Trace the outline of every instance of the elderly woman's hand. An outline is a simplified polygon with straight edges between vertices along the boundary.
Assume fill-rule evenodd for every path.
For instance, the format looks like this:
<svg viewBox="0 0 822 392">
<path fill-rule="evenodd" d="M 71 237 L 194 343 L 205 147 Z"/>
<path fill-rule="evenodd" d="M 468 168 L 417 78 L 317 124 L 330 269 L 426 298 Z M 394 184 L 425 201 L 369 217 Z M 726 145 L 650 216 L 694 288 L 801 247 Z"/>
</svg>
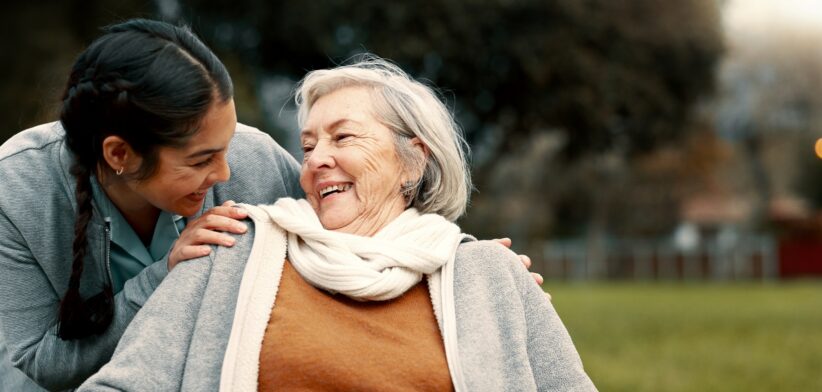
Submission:
<svg viewBox="0 0 822 392">
<path fill-rule="evenodd" d="M 247 226 L 238 220 L 247 218 L 247 211 L 241 208 L 235 207 L 235 202 L 227 201 L 220 206 L 211 209 L 196 219 L 188 223 L 173 246 L 168 257 L 168 270 L 171 271 L 179 262 L 207 255 L 211 252 L 211 244 L 231 247 L 234 243 L 234 238 L 223 232 L 227 232 L 241 234 L 247 232 Z"/>
<path fill-rule="evenodd" d="M 529 256 L 520 254 L 519 257 L 522 263 L 526 268 L 526 269 L 530 269 L 532 265 L 531 260 Z M 497 242 L 508 248 L 510 248 L 512 244 L 512 240 L 509 238 L 499 238 L 493 240 Z M 539 285 L 543 285 L 544 281 L 543 277 L 539 273 L 531 272 L 531 274 L 535 281 Z M 546 292 L 545 294 L 550 301 L 551 299 L 551 295 Z"/>
</svg>

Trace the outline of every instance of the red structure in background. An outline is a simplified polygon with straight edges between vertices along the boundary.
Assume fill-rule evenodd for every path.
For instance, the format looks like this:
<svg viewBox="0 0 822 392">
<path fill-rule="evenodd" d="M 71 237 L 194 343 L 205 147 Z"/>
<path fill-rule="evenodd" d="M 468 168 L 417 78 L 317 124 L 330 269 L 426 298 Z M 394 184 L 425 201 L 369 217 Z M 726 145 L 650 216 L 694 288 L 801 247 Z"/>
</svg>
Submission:
<svg viewBox="0 0 822 392">
<path fill-rule="evenodd" d="M 780 238 L 778 247 L 779 263 L 779 276 L 782 278 L 791 278 L 813 276 L 822 277 L 822 239 L 811 237 L 788 237 L 786 238 Z"/>
<path fill-rule="evenodd" d="M 822 277 L 822 213 L 813 214 L 787 213 L 785 210 L 771 209 L 772 222 L 779 228 L 778 242 L 779 278 L 818 277 Z"/>
</svg>

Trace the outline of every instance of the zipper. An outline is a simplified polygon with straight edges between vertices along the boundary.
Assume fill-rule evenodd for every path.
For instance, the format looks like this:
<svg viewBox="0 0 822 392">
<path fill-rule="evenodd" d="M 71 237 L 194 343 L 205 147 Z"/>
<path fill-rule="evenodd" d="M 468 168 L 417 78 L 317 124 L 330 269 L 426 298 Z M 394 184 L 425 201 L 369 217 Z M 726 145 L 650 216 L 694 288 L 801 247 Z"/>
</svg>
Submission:
<svg viewBox="0 0 822 392">
<path fill-rule="evenodd" d="M 105 217 L 105 243 L 104 266 L 107 274 L 109 287 L 111 285 L 113 290 L 113 280 L 111 271 L 110 260 L 110 254 L 111 232 L 111 217 Z"/>
</svg>

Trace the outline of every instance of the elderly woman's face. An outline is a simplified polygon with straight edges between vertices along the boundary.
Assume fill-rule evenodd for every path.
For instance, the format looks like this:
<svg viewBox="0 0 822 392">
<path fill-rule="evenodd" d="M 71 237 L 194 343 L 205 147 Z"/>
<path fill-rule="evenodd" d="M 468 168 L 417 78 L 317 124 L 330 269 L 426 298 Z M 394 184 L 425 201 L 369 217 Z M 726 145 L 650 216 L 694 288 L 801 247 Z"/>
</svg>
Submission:
<svg viewBox="0 0 822 392">
<path fill-rule="evenodd" d="M 401 182 L 407 181 L 395 149 L 392 131 L 378 121 L 372 114 L 372 100 L 368 90 L 363 87 L 346 87 L 323 96 L 316 101 L 309 112 L 301 137 L 304 155 L 300 182 L 308 200 L 316 212 L 324 228 L 360 235 L 372 235 L 405 210 L 405 203 L 400 191 Z"/>
</svg>

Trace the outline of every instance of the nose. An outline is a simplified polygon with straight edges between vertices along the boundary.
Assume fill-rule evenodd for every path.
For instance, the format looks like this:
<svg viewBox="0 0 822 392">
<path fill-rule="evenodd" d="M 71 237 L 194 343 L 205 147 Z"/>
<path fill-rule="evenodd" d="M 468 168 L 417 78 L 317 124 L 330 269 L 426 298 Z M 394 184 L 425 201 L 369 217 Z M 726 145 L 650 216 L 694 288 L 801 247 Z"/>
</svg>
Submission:
<svg viewBox="0 0 822 392">
<path fill-rule="evenodd" d="M 215 170 L 211 172 L 208 179 L 209 183 L 214 184 L 223 182 L 227 181 L 230 177 L 231 172 L 225 155 L 222 155 L 215 166 Z"/>
<path fill-rule="evenodd" d="M 321 142 L 316 145 L 312 151 L 308 153 L 308 157 L 306 159 L 306 163 L 309 170 L 316 170 L 322 168 L 329 168 L 334 167 L 335 163 L 331 149 L 331 148 L 324 143 Z"/>
</svg>

